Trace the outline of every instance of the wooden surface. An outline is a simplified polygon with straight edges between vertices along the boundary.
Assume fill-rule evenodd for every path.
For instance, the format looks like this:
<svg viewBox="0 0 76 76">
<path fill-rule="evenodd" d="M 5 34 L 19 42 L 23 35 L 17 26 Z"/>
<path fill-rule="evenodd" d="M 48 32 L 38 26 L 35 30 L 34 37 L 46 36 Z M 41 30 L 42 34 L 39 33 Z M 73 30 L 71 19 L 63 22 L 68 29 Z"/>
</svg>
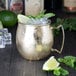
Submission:
<svg viewBox="0 0 76 76">
<path fill-rule="evenodd" d="M 50 56 L 49 56 L 45 59 L 38 61 L 29 61 L 23 58 L 22 57 L 17 50 L 15 40 L 16 32 L 16 28 L 11 28 L 13 29 L 9 29 L 9 32 L 13 33 L 12 34 L 12 40 L 13 38 L 12 43 L 13 41 L 12 45 L 6 46 L 6 48 L 2 49 L 0 49 L 0 76 L 53 76 L 51 72 L 46 72 L 42 70 L 42 67 L 44 63 L 49 57 L 53 55 L 55 55 L 56 58 L 65 56 L 66 55 L 71 55 L 76 56 L 76 32 L 72 31 L 73 32 L 66 31 L 65 34 L 66 38 L 65 39 L 65 44 L 62 54 L 57 54 L 56 52 L 52 52 L 50 55 Z M 55 38 L 55 43 L 54 48 L 58 48 L 61 46 L 59 46 L 60 44 L 61 34 Z M 70 75 L 68 76 L 76 76 L 76 71 L 70 68 L 64 66 L 64 68 L 68 69 L 70 73 Z"/>
</svg>

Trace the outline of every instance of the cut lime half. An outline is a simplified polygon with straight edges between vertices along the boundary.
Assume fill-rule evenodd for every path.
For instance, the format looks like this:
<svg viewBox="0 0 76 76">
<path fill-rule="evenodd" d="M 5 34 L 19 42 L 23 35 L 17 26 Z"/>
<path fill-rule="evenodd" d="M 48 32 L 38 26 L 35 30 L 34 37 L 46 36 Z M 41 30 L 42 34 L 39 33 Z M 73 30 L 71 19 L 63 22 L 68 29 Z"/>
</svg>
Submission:
<svg viewBox="0 0 76 76">
<path fill-rule="evenodd" d="M 30 18 L 24 15 L 20 14 L 18 14 L 17 19 L 18 17 L 18 22 L 23 23 L 27 24 L 26 23 L 30 20 Z"/>
<path fill-rule="evenodd" d="M 60 63 L 56 60 L 54 56 L 53 56 L 49 58 L 44 64 L 42 69 L 46 71 L 53 70 L 57 69 L 58 68 Z"/>
</svg>

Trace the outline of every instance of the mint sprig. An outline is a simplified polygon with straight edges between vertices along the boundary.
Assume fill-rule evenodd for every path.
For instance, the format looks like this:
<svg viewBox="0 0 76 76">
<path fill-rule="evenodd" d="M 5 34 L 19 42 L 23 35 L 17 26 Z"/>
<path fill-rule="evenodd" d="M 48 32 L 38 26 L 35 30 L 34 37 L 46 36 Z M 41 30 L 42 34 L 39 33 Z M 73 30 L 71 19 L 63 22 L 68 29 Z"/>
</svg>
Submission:
<svg viewBox="0 0 76 76">
<path fill-rule="evenodd" d="M 71 30 L 76 31 L 76 18 L 74 17 L 71 18 L 62 18 L 64 19 L 60 18 L 58 18 L 57 17 L 56 22 L 53 23 L 52 26 L 57 26 L 61 24 L 63 25 L 65 31 L 66 30 L 73 31 Z"/>
<path fill-rule="evenodd" d="M 68 66 L 72 68 L 76 69 L 76 57 L 72 56 L 66 56 L 62 58 L 58 58 L 58 61 L 61 63 L 63 63 Z"/>
<path fill-rule="evenodd" d="M 47 19 L 55 16 L 55 14 L 53 13 L 45 13 L 45 11 L 40 12 L 38 15 L 34 16 L 30 15 L 27 17 L 31 18 L 38 19 L 44 18 L 48 18 Z"/>
<path fill-rule="evenodd" d="M 59 68 L 61 69 L 54 70 L 53 73 L 55 76 L 65 76 L 69 75 L 69 72 L 65 69 L 61 67 Z"/>
</svg>

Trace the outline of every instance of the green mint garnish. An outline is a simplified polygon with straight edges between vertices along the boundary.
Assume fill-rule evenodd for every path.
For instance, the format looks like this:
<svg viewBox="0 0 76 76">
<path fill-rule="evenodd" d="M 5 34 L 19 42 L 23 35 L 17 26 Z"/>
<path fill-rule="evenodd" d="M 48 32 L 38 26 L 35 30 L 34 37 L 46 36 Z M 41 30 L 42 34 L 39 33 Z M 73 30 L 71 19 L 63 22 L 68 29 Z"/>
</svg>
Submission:
<svg viewBox="0 0 76 76">
<path fill-rule="evenodd" d="M 66 56 L 62 58 L 58 58 L 58 61 L 67 65 L 68 66 L 73 68 L 76 69 L 76 57 L 72 56 Z"/>
</svg>

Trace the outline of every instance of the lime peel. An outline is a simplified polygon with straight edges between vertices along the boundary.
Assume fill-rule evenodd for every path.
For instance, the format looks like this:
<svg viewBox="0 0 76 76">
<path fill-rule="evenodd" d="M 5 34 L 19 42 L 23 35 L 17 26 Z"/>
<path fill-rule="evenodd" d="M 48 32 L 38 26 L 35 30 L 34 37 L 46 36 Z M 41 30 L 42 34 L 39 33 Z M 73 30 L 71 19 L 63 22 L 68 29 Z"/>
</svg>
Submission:
<svg viewBox="0 0 76 76">
<path fill-rule="evenodd" d="M 43 67 L 43 70 L 47 71 L 52 70 L 54 70 L 59 67 L 60 63 L 56 60 L 54 56 L 52 56 L 44 63 Z"/>
</svg>

